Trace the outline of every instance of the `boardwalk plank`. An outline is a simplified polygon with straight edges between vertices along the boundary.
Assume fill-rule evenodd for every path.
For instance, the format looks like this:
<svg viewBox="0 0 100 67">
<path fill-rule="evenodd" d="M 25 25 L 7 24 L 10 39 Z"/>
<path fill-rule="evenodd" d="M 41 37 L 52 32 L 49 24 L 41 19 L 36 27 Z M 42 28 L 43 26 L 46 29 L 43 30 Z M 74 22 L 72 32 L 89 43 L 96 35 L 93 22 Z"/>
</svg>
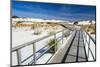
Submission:
<svg viewBox="0 0 100 67">
<path fill-rule="evenodd" d="M 74 38 L 74 40 L 67 56 L 65 62 L 76 62 L 77 61 L 77 62 L 80 62 L 80 61 L 86 61 L 86 56 L 85 55 L 84 43 L 83 43 L 82 32 L 81 31 L 79 31 L 76 34 L 75 38 Z M 80 32 L 80 35 L 79 32 Z M 78 43 L 79 42 L 79 43 Z M 78 45 L 79 44 L 79 45 Z"/>
<path fill-rule="evenodd" d="M 66 62 L 75 62 L 76 61 L 76 57 L 72 56 L 70 56 L 68 55 L 65 61 Z"/>
</svg>

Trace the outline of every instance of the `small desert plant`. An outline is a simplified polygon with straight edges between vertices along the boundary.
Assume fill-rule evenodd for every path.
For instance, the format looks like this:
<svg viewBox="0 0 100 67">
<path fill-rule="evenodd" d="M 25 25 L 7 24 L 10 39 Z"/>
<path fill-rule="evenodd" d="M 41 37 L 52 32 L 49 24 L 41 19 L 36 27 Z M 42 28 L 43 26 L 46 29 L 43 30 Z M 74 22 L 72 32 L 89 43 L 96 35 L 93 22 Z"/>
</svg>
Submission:
<svg viewBox="0 0 100 67">
<path fill-rule="evenodd" d="M 40 31 L 36 31 L 32 34 L 37 35 L 41 34 L 41 32 Z"/>
<path fill-rule="evenodd" d="M 33 25 L 32 28 L 33 29 L 37 28 Z"/>
<path fill-rule="evenodd" d="M 66 31 L 65 33 L 64 31 L 64 37 L 68 37 L 70 35 L 70 31 Z"/>
<path fill-rule="evenodd" d="M 51 35 L 55 33 L 56 32 L 52 31 L 47 33 L 49 34 L 50 35 Z"/>
<path fill-rule="evenodd" d="M 55 51 L 56 48 L 57 50 L 57 46 L 59 43 L 60 42 L 56 39 L 50 39 L 48 43 L 49 46 L 55 45 L 49 50 L 50 53 L 54 53 Z"/>
<path fill-rule="evenodd" d="M 16 23 L 19 24 L 23 22 L 19 21 Z"/>
<path fill-rule="evenodd" d="M 12 18 L 20 18 L 17 16 L 12 16 Z"/>
<path fill-rule="evenodd" d="M 34 31 L 35 32 L 32 34 L 37 35 L 41 34 L 41 31 L 37 28 L 39 28 L 38 24 L 36 24 L 32 26 L 32 28 Z"/>
<path fill-rule="evenodd" d="M 91 34 L 95 34 L 95 27 L 93 26 L 88 26 L 86 30 L 87 32 L 91 32 Z"/>
<path fill-rule="evenodd" d="M 91 34 L 95 34 L 95 31 L 94 31 L 92 32 L 91 33 Z"/>
<path fill-rule="evenodd" d="M 96 26 L 95 28 L 95 24 L 92 24 L 88 25 L 83 25 L 82 27 L 86 32 L 90 32 L 91 34 L 95 34 L 96 33 L 95 30 Z"/>
<path fill-rule="evenodd" d="M 76 21 L 72 24 L 77 25 L 78 23 L 78 21 Z"/>
</svg>

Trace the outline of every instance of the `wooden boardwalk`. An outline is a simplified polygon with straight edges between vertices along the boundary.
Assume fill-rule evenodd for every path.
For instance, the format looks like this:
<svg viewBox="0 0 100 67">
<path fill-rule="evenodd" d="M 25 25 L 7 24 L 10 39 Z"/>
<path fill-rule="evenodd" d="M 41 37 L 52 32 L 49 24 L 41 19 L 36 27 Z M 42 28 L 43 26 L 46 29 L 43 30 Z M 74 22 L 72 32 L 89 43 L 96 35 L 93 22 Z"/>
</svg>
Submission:
<svg viewBox="0 0 100 67">
<path fill-rule="evenodd" d="M 77 30 L 71 43 L 67 51 L 66 52 L 66 53 L 62 61 L 62 63 L 69 62 L 76 62 L 85 61 L 89 61 L 87 59 L 87 55 L 86 54 L 84 42 L 83 35 L 81 30 Z"/>
<path fill-rule="evenodd" d="M 62 63 L 77 62 L 83 62 L 90 61 L 91 56 L 92 57 L 92 61 L 95 61 L 96 59 L 96 54 L 95 56 L 96 49 L 95 51 L 96 45 L 94 44 L 96 44 L 95 40 L 93 40 L 91 36 L 83 30 L 80 28 L 76 28 L 78 27 L 74 28 L 75 29 L 71 30 L 71 33 L 69 37 L 69 39 L 68 37 L 64 45 L 65 46 L 63 46 L 56 51 L 48 60 L 45 64 L 58 63 Z M 36 49 L 35 47 L 35 43 L 36 43 L 46 38 L 53 36 L 56 38 L 58 38 L 54 35 L 56 34 L 57 35 L 58 33 L 62 33 L 62 36 L 63 34 L 63 32 L 67 30 L 65 29 L 61 31 L 59 31 L 51 35 L 48 35 L 39 39 L 26 43 L 12 49 L 12 52 L 16 52 L 17 58 L 17 63 L 19 64 L 13 64 L 16 65 L 22 65 L 22 63 L 26 61 L 32 57 L 34 58 L 29 62 L 28 61 L 28 65 L 32 65 L 36 64 L 37 60 L 47 53 L 48 53 L 49 50 L 54 46 L 56 45 L 54 43 L 53 45 L 49 47 L 38 56 L 36 56 L 36 53 L 41 50 L 45 48 L 47 45 L 43 47 L 37 51 L 34 49 Z M 23 60 L 21 59 L 22 55 L 21 57 L 21 52 L 20 50 L 27 46 L 30 46 L 28 45 L 32 45 L 33 49 L 31 50 L 33 50 L 33 54 Z M 63 36 L 62 37 L 61 39 L 63 40 Z M 91 43 L 92 42 L 94 43 Z"/>
</svg>

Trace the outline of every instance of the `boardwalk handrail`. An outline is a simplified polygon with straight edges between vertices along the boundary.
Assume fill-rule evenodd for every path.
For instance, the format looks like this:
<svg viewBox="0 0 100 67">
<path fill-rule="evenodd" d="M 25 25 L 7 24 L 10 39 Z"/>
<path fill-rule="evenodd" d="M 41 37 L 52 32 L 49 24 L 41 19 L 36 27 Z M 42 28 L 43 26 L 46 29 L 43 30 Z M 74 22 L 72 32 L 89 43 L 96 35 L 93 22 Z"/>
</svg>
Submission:
<svg viewBox="0 0 100 67">
<path fill-rule="evenodd" d="M 61 32 L 62 32 L 62 35 L 60 37 L 62 40 L 63 42 L 63 38 L 62 38 L 64 35 L 63 36 L 64 32 L 65 31 L 69 29 L 63 29 L 63 30 L 56 32 L 50 35 L 47 35 L 38 39 L 34 40 L 31 41 L 26 43 L 13 48 L 12 48 L 11 52 L 14 53 L 12 52 L 16 52 L 18 65 L 22 65 L 20 64 L 27 60 L 31 57 L 33 56 L 33 61 L 30 63 L 33 64 L 34 63 L 35 65 L 36 61 L 37 60 L 43 55 L 51 48 L 54 46 L 56 45 L 52 45 L 40 55 L 37 57 L 34 55 L 43 48 L 47 46 L 45 46 L 43 47 L 37 51 L 36 52 L 35 43 L 36 43 L 40 41 L 49 37 L 54 36 L 55 40 L 57 38 L 56 35 L 57 34 Z M 33 47 L 33 54 L 29 56 L 23 60 L 21 58 L 21 50 L 19 50 L 27 46 L 28 46 L 32 45 Z M 30 64 L 29 62 L 28 64 Z"/>
<path fill-rule="evenodd" d="M 51 46 L 38 56 L 39 57 L 37 57 L 33 59 L 37 60 L 42 56 L 51 48 L 56 45 L 54 44 L 51 45 Z M 32 60 L 29 64 L 30 65 L 32 65 L 36 62 L 33 61 Z"/>
<path fill-rule="evenodd" d="M 16 51 L 17 50 L 30 45 L 34 43 L 44 39 L 54 35 L 61 32 L 67 30 L 65 29 L 62 30 L 57 32 L 50 35 L 47 35 L 38 39 L 34 40 L 31 41 L 26 43 L 13 48 L 12 47 L 12 52 Z"/>
<path fill-rule="evenodd" d="M 91 54 L 94 61 L 96 60 L 95 50 L 96 51 L 96 40 L 93 39 L 93 37 L 88 32 L 84 31 L 84 34 L 83 34 L 84 35 L 84 39 L 86 44 L 87 43 L 87 45 L 85 45 L 85 48 L 86 46 L 89 48 L 86 48 L 87 51 L 88 61 L 89 61 L 89 56 Z M 92 40 L 93 44 L 90 44 Z M 91 49 L 92 46 L 94 49 Z M 93 44 L 94 44 L 94 45 Z M 94 46 L 94 47 L 93 46 Z"/>
<path fill-rule="evenodd" d="M 61 47 L 53 56 L 47 63 L 51 64 L 52 63 L 62 63 L 62 61 L 65 55 L 67 50 L 68 50 L 68 48 L 72 42 L 75 37 L 76 31 L 73 31 L 72 33 L 68 38 L 64 44 L 65 45 Z"/>
<path fill-rule="evenodd" d="M 73 31 L 73 30 L 62 23 L 59 23 L 59 25 L 63 26 L 63 27 L 68 29 L 72 31 Z"/>
<path fill-rule="evenodd" d="M 90 38 L 94 43 L 95 44 L 96 44 L 96 40 L 94 40 L 92 36 L 88 33 L 86 32 Z"/>
<path fill-rule="evenodd" d="M 89 55 L 91 54 L 93 62 L 94 61 L 96 60 L 96 56 L 93 52 L 93 51 L 90 46 L 95 46 L 93 48 L 94 48 L 94 52 L 95 50 L 96 45 L 95 45 L 93 45 L 97 43 L 95 43 L 95 40 L 88 34 L 90 33 L 88 33 L 83 30 L 81 31 L 84 33 L 82 36 L 83 37 L 84 34 L 84 39 L 84 40 L 82 41 L 87 40 L 85 43 L 84 42 L 85 46 L 85 50 L 87 50 L 87 54 L 85 54 L 89 57 L 85 59 L 87 60 L 85 61 L 92 61 L 88 58 L 90 58 Z M 65 59 L 64 57 L 63 62 L 61 61 L 64 56 L 64 54 L 66 57 L 68 54 L 67 54 L 65 55 L 65 52 L 68 50 L 68 47 L 67 48 L 65 47 L 70 45 L 70 43 L 73 43 L 71 42 L 75 35 L 75 34 L 74 32 L 73 37 L 72 35 L 68 41 L 67 41 L 65 46 L 58 50 L 54 55 L 54 56 L 47 62 L 51 64 L 52 63 L 62 63 L 66 60 Z M 91 43 L 90 45 L 90 40 L 93 41 L 93 42 L 94 44 L 92 45 Z M 89 44 L 87 41 L 88 41 L 87 37 L 88 35 L 89 37 Z M 88 47 L 87 49 L 86 47 L 87 45 Z M 86 45 L 86 43 L 87 43 L 87 44 Z"/>
</svg>

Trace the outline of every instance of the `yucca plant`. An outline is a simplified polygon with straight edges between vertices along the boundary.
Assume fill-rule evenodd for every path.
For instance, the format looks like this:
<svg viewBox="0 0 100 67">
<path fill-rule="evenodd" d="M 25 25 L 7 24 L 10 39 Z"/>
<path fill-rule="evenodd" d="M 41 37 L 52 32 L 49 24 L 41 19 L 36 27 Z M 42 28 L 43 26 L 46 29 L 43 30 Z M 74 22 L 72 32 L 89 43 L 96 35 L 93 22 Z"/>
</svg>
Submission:
<svg viewBox="0 0 100 67">
<path fill-rule="evenodd" d="M 50 53 L 54 53 L 55 51 L 56 49 L 57 51 L 57 46 L 59 43 L 59 41 L 58 40 L 54 38 L 55 39 L 50 39 L 48 43 L 49 46 L 55 45 L 49 50 Z"/>
</svg>

